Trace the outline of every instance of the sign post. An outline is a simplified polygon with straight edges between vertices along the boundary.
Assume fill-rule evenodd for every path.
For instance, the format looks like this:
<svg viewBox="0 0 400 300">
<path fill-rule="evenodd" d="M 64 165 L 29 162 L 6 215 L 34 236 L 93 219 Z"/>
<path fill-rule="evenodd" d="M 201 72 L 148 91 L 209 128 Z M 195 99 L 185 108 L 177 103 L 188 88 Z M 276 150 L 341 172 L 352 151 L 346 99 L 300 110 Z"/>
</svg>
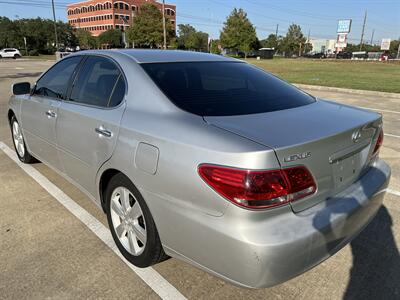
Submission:
<svg viewBox="0 0 400 300">
<path fill-rule="evenodd" d="M 391 39 L 389 38 L 383 38 L 381 44 L 381 50 L 389 50 L 390 48 Z"/>
<path fill-rule="evenodd" d="M 336 56 L 337 56 L 339 49 L 345 48 L 347 45 L 347 36 L 351 29 L 352 20 L 350 19 L 341 19 L 343 20 L 338 20 L 337 31 L 338 37 L 337 35 L 337 40 L 335 45 L 336 51 Z"/>
</svg>

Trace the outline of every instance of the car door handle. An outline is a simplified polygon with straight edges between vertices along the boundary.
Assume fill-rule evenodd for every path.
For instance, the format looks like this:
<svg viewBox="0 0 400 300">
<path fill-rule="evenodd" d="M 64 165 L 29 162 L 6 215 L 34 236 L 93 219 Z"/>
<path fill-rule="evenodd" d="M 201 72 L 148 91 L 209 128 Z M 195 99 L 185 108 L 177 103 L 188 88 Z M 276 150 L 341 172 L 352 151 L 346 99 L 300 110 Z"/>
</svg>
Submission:
<svg viewBox="0 0 400 300">
<path fill-rule="evenodd" d="M 47 112 L 45 113 L 48 118 L 55 118 L 57 116 L 55 112 L 51 110 L 47 110 L 49 111 L 45 111 Z"/>
<path fill-rule="evenodd" d="M 101 126 L 97 128 L 95 128 L 95 132 L 98 133 L 98 134 L 109 138 L 112 137 L 112 132 L 107 130 L 102 126 Z"/>
</svg>

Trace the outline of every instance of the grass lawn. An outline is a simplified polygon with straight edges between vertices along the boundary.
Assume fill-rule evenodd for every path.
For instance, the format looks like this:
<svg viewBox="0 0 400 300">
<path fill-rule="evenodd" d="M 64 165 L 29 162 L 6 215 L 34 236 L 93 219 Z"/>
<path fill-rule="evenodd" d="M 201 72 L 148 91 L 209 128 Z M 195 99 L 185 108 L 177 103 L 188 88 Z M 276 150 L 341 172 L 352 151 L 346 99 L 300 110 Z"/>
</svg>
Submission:
<svg viewBox="0 0 400 300">
<path fill-rule="evenodd" d="M 345 88 L 378 91 L 400 93 L 400 62 L 395 62 L 387 63 L 372 61 L 328 60 L 296 59 L 278 59 L 257 61 L 256 59 L 248 59 L 247 61 L 256 65 L 292 83 L 297 83 Z"/>
</svg>

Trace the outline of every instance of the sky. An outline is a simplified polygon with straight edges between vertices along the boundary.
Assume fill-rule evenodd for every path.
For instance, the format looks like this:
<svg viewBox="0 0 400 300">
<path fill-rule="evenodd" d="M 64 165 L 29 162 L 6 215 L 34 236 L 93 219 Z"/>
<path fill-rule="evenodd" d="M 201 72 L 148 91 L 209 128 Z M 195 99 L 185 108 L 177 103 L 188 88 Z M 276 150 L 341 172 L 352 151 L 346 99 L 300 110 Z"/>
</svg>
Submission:
<svg viewBox="0 0 400 300">
<path fill-rule="evenodd" d="M 382 38 L 389 38 L 396 39 L 400 38 L 400 0 L 233 0 L 229 1 L 225 0 L 166 0 L 166 3 L 171 3 L 177 5 L 177 23 L 191 24 L 198 30 L 206 32 L 214 39 L 218 38 L 223 23 L 234 7 L 243 8 L 248 14 L 250 20 L 256 28 L 259 39 L 264 39 L 270 34 L 275 32 L 277 24 L 279 24 L 279 34 L 284 36 L 290 24 L 295 23 L 300 25 L 305 36 L 310 32 L 310 38 L 335 39 L 338 19 L 352 19 L 352 28 L 348 37 L 350 43 L 359 43 L 360 39 L 365 11 L 367 11 L 364 42 L 370 42 L 374 30 L 373 43 L 380 44 Z M 37 17 L 52 18 L 51 0 L 0 0 L 0 16 L 5 16 L 12 19 Z M 82 1 L 83 0 L 54 0 L 56 4 L 56 18 L 66 22 L 66 4 Z"/>
</svg>

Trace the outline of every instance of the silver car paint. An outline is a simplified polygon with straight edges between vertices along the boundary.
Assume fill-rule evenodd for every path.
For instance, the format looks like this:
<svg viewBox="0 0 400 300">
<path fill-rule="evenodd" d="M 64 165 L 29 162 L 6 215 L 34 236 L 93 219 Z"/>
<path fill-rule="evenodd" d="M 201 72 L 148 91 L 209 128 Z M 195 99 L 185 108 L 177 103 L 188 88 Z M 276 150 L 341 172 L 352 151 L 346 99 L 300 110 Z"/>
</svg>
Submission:
<svg viewBox="0 0 400 300">
<path fill-rule="evenodd" d="M 383 161 L 376 159 L 365 161 L 363 173 L 358 174 L 358 178 L 339 189 L 324 187 L 324 181 L 318 177 L 318 191 L 316 195 L 300 201 L 298 209 L 289 205 L 269 210 L 254 211 L 237 207 L 217 194 L 203 182 L 197 173 L 197 166 L 202 163 L 208 163 L 252 169 L 278 169 L 284 164 L 283 156 L 306 151 L 313 152 L 309 162 L 297 161 L 291 163 L 312 166 L 312 173 L 323 172 L 327 165 L 312 165 L 311 160 L 315 158 L 328 160 L 338 150 L 324 151 L 319 158 L 315 150 L 332 146 L 332 140 L 327 139 L 318 146 L 318 138 L 336 137 L 346 150 L 350 147 L 346 139 L 355 127 L 372 123 L 375 129 L 364 136 L 368 142 L 367 153 L 376 139 L 377 126 L 382 122 L 379 115 L 353 108 L 337 107 L 322 101 L 295 109 L 272 113 L 267 116 L 259 115 L 218 118 L 203 118 L 183 111 L 174 106 L 145 73 L 138 63 L 148 62 L 201 61 L 232 60 L 218 56 L 177 51 L 164 51 L 122 50 L 118 51 L 88 51 L 76 55 L 103 55 L 111 57 L 122 67 L 126 77 L 128 88 L 123 106 L 110 110 L 93 109 L 65 102 L 60 103 L 59 111 L 69 111 L 54 126 L 57 133 L 56 146 L 60 160 L 53 164 L 47 163 L 79 186 L 100 206 L 101 199 L 99 185 L 103 173 L 110 169 L 117 170 L 128 176 L 141 192 L 152 213 L 163 245 L 167 254 L 179 258 L 241 286 L 261 288 L 274 285 L 300 274 L 330 256 L 351 240 L 373 217 L 379 208 L 390 177 L 390 169 Z M 34 125 L 20 113 L 20 107 L 24 111 L 31 101 L 30 96 L 13 96 L 10 100 L 10 108 L 21 122 L 25 136 Z M 104 143 L 93 127 L 106 123 L 113 132 L 113 139 Z M 156 163 L 154 152 L 146 159 L 138 146 L 143 143 L 159 150 Z M 297 115 L 306 128 L 299 133 L 292 133 L 295 123 L 289 121 Z M 306 127 L 315 118 L 326 123 L 326 127 Z M 39 158 L 43 159 L 36 147 L 31 148 L 30 139 L 26 141 L 28 149 Z M 70 111 L 77 116 L 74 120 L 80 124 L 68 124 Z M 67 174 L 65 166 L 70 161 L 74 161 L 72 171 Z M 43 108 L 32 108 L 38 110 L 37 118 L 45 118 Z M 156 172 L 151 172 L 143 166 L 156 165 Z M 329 121 L 335 108 L 337 112 L 334 122 Z M 90 174 L 83 170 L 88 165 L 93 166 Z M 325 173 L 325 179 L 332 181 L 332 174 Z M 310 112 L 318 106 L 318 114 Z M 268 122 L 269 117 L 278 123 Z M 89 153 L 74 153 L 85 150 Z M 86 160 L 87 165 L 78 163 Z M 308 146 L 302 148 L 302 141 Z M 347 121 L 340 122 L 342 117 Z"/>
</svg>

